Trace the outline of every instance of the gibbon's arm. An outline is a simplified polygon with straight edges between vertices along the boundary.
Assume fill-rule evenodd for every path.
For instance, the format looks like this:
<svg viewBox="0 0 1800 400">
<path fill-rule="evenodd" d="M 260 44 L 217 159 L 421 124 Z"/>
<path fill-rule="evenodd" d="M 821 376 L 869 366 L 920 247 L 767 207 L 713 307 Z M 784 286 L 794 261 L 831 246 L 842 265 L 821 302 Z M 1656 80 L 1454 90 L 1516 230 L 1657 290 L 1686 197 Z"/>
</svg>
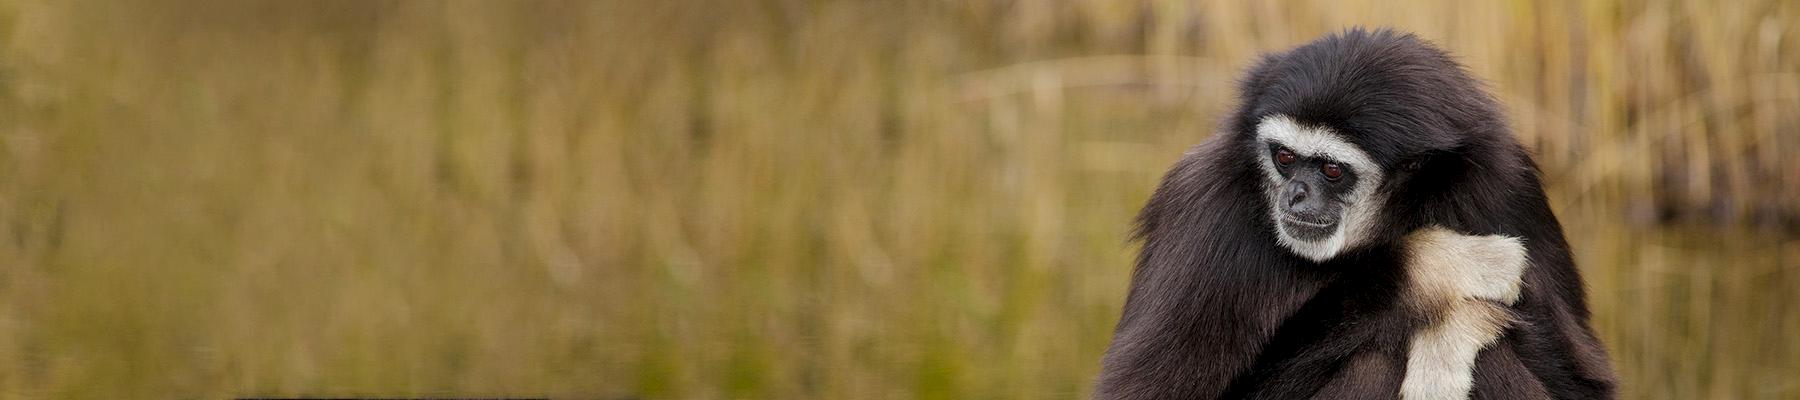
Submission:
<svg viewBox="0 0 1800 400">
<path fill-rule="evenodd" d="M 1474 386 L 1470 398 L 1486 399 L 1547 400 L 1551 399 L 1545 384 L 1526 367 L 1516 348 L 1518 340 L 1515 330 L 1510 330 L 1479 354 L 1473 373 Z"/>
<path fill-rule="evenodd" d="M 1247 371 L 1278 326 L 1317 292 L 1324 280 L 1297 264 L 1300 260 L 1277 246 L 1267 226 L 1244 221 L 1266 221 L 1261 194 L 1246 190 L 1257 187 L 1254 165 L 1229 157 L 1230 143 L 1220 135 L 1197 146 L 1168 173 L 1139 216 L 1139 235 L 1143 243 L 1124 310 L 1105 358 L 1093 398 L 1100 399 L 1218 398 L 1234 378 Z"/>
<path fill-rule="evenodd" d="M 1557 225 L 1547 225 L 1522 232 L 1528 236 L 1529 265 L 1525 271 L 1519 300 L 1509 307 L 1517 319 L 1498 341 L 1482 351 L 1475 372 L 1475 399 L 1615 399 L 1616 380 L 1602 345 L 1587 324 L 1588 318 L 1580 279 Z M 1503 349 L 1510 350 L 1522 366 L 1504 361 Z"/>
<path fill-rule="evenodd" d="M 1519 300 L 1522 279 L 1527 263 L 1525 243 L 1519 238 L 1499 235 L 1465 235 L 1435 225 L 1415 232 L 1406 237 L 1408 282 L 1406 301 L 1429 322 L 1413 334 L 1407 353 L 1406 372 L 1401 387 L 1401 397 L 1410 400 L 1467 399 L 1473 387 L 1477 360 L 1484 349 L 1497 342 L 1516 319 L 1509 307 Z M 1503 353 L 1489 363 L 1495 368 L 1508 368 L 1503 362 L 1511 349 L 1500 345 Z"/>
</svg>

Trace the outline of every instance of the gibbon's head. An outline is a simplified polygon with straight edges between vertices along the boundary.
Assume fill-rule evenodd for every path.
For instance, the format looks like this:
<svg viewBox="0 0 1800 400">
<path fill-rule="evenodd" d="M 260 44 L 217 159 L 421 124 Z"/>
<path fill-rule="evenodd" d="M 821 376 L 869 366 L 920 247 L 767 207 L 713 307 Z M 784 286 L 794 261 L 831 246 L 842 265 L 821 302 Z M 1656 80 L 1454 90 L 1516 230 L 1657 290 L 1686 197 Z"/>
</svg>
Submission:
<svg viewBox="0 0 1800 400">
<path fill-rule="evenodd" d="M 1466 170 L 1469 162 L 1461 153 L 1490 148 L 1494 139 L 1508 134 L 1496 103 L 1446 53 L 1409 34 L 1355 29 L 1316 40 L 1282 54 L 1268 56 L 1252 69 L 1242 84 L 1242 104 L 1229 126 L 1257 166 L 1277 239 L 1282 246 L 1305 258 L 1321 263 L 1364 245 L 1395 239 L 1417 225 L 1417 217 L 1399 211 L 1415 192 L 1408 185 L 1453 186 L 1455 174 L 1430 171 Z M 1414 179 L 1422 175 L 1435 175 L 1441 179 Z"/>
</svg>

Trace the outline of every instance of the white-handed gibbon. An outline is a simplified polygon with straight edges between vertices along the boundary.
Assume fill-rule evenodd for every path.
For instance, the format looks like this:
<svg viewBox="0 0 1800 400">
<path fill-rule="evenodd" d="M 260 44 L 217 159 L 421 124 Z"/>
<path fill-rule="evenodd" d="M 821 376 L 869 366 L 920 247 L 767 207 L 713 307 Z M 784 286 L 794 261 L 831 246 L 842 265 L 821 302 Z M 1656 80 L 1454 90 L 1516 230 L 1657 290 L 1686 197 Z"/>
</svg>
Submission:
<svg viewBox="0 0 1800 400">
<path fill-rule="evenodd" d="M 1215 135 L 1193 148 L 1169 171 L 1138 217 L 1137 237 L 1142 243 L 1125 308 L 1105 357 L 1094 397 L 1103 399 L 1322 398 L 1612 398 L 1615 380 L 1604 349 L 1590 330 L 1583 286 L 1560 227 L 1547 202 L 1535 163 L 1511 133 L 1498 104 L 1449 55 L 1413 35 L 1384 30 L 1351 29 L 1260 60 L 1240 83 L 1240 104 Z"/>
</svg>

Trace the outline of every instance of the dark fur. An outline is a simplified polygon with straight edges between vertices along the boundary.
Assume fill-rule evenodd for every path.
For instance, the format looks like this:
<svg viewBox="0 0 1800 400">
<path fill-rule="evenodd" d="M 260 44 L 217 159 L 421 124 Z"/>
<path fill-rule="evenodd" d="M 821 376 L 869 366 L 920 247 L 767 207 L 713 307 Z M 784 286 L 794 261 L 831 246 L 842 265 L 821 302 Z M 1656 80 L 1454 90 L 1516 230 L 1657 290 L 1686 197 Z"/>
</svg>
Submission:
<svg viewBox="0 0 1800 400">
<path fill-rule="evenodd" d="M 1534 163 L 1510 133 L 1496 102 L 1445 53 L 1410 35 L 1386 31 L 1350 30 L 1262 60 L 1241 84 L 1241 105 L 1216 135 L 1191 150 L 1172 168 L 1139 216 L 1137 236 L 1143 243 L 1126 305 L 1105 358 L 1095 397 L 1105 399 L 1178 398 L 1397 398 L 1410 335 L 1432 316 L 1408 312 L 1400 288 L 1405 279 L 1398 240 L 1407 233 L 1434 223 L 1470 235 L 1500 234 L 1524 238 L 1528 259 L 1520 301 L 1511 307 L 1518 321 L 1478 357 L 1474 398 L 1612 398 L 1614 379 L 1604 351 L 1589 327 L 1584 291 L 1560 227 L 1548 205 Z M 1262 191 L 1255 128 L 1262 116 L 1284 113 L 1306 124 L 1329 126 L 1369 153 L 1389 175 L 1378 190 L 1391 193 L 1375 238 L 1324 263 L 1311 262 L 1278 245 Z M 1415 160 L 1421 167 L 1411 173 L 1402 167 Z"/>
</svg>

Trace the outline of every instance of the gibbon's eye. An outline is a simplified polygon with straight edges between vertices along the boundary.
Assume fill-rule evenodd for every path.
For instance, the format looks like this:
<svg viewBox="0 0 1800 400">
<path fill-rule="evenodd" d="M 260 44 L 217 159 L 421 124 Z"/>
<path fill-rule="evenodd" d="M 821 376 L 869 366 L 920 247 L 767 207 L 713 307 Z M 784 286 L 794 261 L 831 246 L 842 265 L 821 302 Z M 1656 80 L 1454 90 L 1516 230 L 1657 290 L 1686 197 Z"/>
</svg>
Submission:
<svg viewBox="0 0 1800 400">
<path fill-rule="evenodd" d="M 1342 178 L 1343 174 L 1342 168 L 1337 163 L 1326 163 L 1321 166 L 1321 170 L 1328 180 L 1332 181 L 1336 181 Z"/>
<path fill-rule="evenodd" d="M 1282 165 L 1289 165 L 1297 161 L 1297 155 L 1286 149 L 1277 149 L 1275 156 L 1275 160 Z"/>
</svg>

